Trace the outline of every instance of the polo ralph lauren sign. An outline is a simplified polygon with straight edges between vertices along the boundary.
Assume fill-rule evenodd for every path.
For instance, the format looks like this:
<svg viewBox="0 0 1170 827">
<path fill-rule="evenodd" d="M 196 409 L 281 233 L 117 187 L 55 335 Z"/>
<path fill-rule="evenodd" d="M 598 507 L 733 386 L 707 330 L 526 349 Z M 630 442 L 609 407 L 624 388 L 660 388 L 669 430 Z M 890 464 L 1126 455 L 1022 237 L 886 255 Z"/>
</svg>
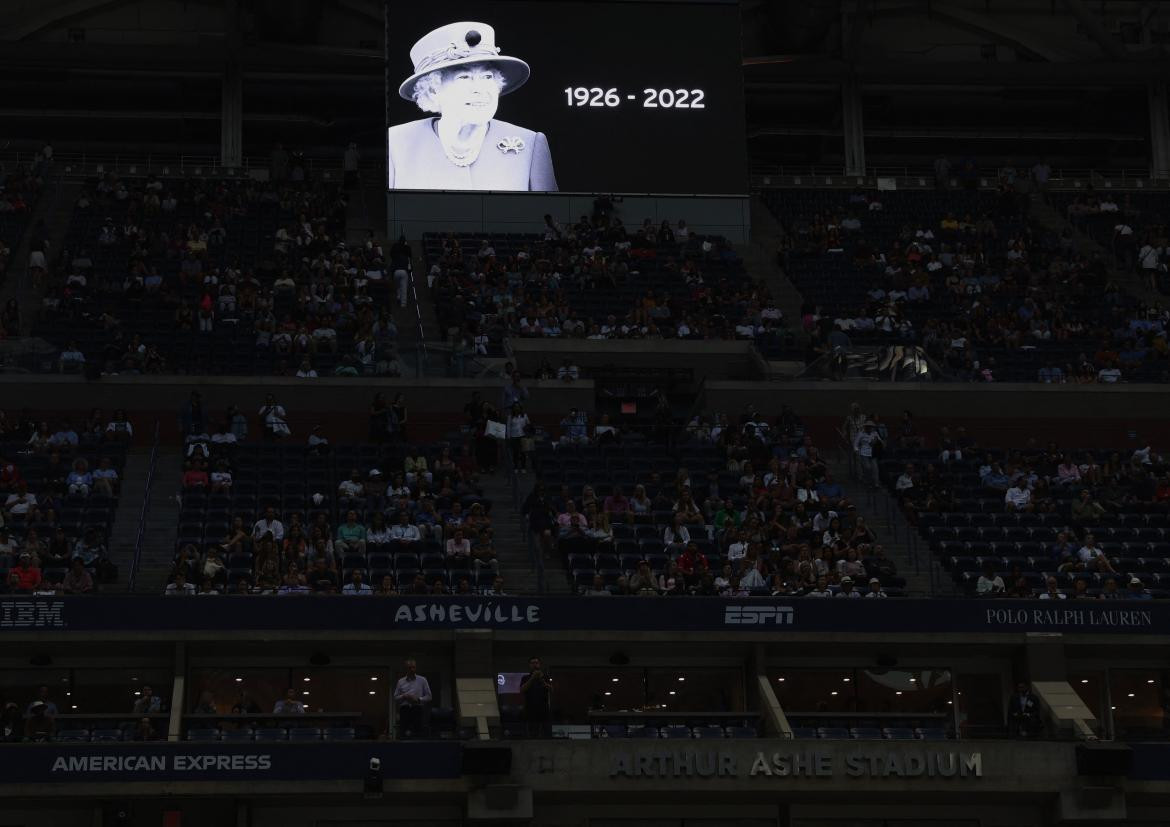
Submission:
<svg viewBox="0 0 1170 827">
<path fill-rule="evenodd" d="M 782 636 L 797 634 L 849 632 L 863 634 L 1017 634 L 1025 631 L 1094 635 L 1151 634 L 1170 636 L 1170 601 L 1117 601 L 1092 605 L 1014 600 L 836 600 L 750 598 L 733 600 L 698 597 L 676 600 L 654 600 L 638 597 L 588 598 L 574 597 L 474 597 L 232 596 L 190 600 L 175 597 L 102 594 L 94 596 L 0 596 L 0 633 L 107 632 L 167 636 L 190 631 L 264 632 L 269 630 L 404 631 L 477 628 L 547 631 L 679 631 Z"/>
</svg>

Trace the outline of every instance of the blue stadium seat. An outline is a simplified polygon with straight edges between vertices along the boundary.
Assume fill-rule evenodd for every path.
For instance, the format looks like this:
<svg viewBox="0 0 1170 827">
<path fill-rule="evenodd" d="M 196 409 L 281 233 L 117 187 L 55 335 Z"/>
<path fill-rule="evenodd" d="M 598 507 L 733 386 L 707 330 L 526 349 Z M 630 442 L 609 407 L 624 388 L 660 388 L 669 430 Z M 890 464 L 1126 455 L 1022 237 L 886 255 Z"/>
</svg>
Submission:
<svg viewBox="0 0 1170 827">
<path fill-rule="evenodd" d="M 220 738 L 220 733 L 218 729 L 210 728 L 191 728 L 187 730 L 187 740 L 192 741 L 218 741 Z"/>
<path fill-rule="evenodd" d="M 90 739 L 90 731 L 86 729 L 64 729 L 57 732 L 53 740 L 64 742 L 88 742 Z"/>
<path fill-rule="evenodd" d="M 355 729 L 352 727 L 329 727 L 324 729 L 323 734 L 324 740 L 328 741 L 355 740 Z"/>
</svg>

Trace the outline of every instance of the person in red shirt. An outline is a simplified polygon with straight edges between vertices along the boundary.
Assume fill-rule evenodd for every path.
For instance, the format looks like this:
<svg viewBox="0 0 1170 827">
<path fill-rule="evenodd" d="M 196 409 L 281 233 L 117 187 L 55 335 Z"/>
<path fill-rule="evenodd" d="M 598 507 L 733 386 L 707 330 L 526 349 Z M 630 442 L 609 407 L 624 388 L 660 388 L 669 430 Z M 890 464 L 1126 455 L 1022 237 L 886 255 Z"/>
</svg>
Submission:
<svg viewBox="0 0 1170 827">
<path fill-rule="evenodd" d="M 33 565 L 29 554 L 26 552 L 21 554 L 19 563 L 12 571 L 16 576 L 16 584 L 20 591 L 30 593 L 34 591 L 41 584 L 42 578 L 41 570 L 37 566 Z"/>
<path fill-rule="evenodd" d="M 0 457 L 0 492 L 8 492 L 15 491 L 23 481 L 19 470 L 11 461 L 4 457 Z"/>
<path fill-rule="evenodd" d="M 206 470 L 205 464 L 201 461 L 187 463 L 187 468 L 183 475 L 182 482 L 184 488 L 206 488 L 209 483 L 209 476 Z"/>
<path fill-rule="evenodd" d="M 705 556 L 694 543 L 690 543 L 686 547 L 683 552 L 679 557 L 677 561 L 679 569 L 688 579 L 694 576 L 697 570 L 701 571 L 709 568 L 708 562 Z"/>
</svg>

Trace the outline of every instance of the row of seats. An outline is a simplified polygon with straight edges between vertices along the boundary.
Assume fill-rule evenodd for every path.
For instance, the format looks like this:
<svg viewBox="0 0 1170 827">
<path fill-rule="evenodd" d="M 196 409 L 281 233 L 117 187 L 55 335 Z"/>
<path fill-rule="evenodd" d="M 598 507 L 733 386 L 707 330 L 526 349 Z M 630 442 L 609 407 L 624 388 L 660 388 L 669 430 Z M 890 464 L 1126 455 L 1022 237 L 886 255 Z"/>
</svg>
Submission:
<svg viewBox="0 0 1170 827">
<path fill-rule="evenodd" d="M 593 738 L 682 739 L 718 739 L 729 738 L 742 739 L 759 737 L 759 732 L 755 727 L 745 726 L 721 726 L 717 725 L 691 726 L 680 724 L 663 726 L 611 724 L 604 724 L 593 727 L 592 734 Z"/>
<path fill-rule="evenodd" d="M 230 729 L 189 727 L 186 732 L 186 740 L 206 742 L 211 741 L 239 742 L 262 741 L 350 741 L 357 739 L 357 731 L 355 727 L 269 727 Z"/>
</svg>

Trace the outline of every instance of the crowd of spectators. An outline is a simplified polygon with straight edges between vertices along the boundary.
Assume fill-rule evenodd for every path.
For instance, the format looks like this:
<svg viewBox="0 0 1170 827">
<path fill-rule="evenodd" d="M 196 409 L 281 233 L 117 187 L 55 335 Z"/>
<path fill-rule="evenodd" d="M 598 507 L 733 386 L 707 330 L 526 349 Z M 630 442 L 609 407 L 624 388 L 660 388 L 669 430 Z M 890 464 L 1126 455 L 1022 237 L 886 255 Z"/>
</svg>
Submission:
<svg viewBox="0 0 1170 827">
<path fill-rule="evenodd" d="M 998 192 L 906 192 L 797 190 L 771 193 L 769 200 L 785 224 L 788 235 L 781 257 L 786 270 L 807 300 L 801 323 L 810 335 L 810 361 L 839 348 L 878 343 L 912 343 L 922 346 L 947 377 L 964 381 L 1117 382 L 1167 380 L 1166 310 L 1145 307 L 1110 279 L 1104 258 L 1080 254 L 1072 231 L 1056 234 L 1027 219 L 1025 203 L 1005 178 Z"/>
<path fill-rule="evenodd" d="M 1070 223 L 1082 233 L 1095 240 L 1111 252 L 1117 266 L 1138 273 L 1148 290 L 1170 294 L 1170 236 L 1166 230 L 1170 222 L 1170 204 L 1164 194 L 1139 192 L 1114 194 L 1107 191 L 1055 195 L 1058 205 L 1063 208 Z"/>
<path fill-rule="evenodd" d="M 336 185 L 286 182 L 125 179 L 110 174 L 86 187 L 75 206 L 62 256 L 44 300 L 40 334 L 61 346 L 58 369 L 78 371 L 85 367 L 105 373 L 260 373 L 311 378 L 321 375 L 397 375 L 400 370 L 395 349 L 397 332 L 386 306 L 389 262 L 381 245 L 371 234 L 363 245 L 348 245 L 345 240 L 346 194 Z"/>
<path fill-rule="evenodd" d="M 1170 566 L 1170 462 L 1147 445 L 1124 451 L 1062 448 L 1055 440 L 1042 445 L 1035 437 L 1020 449 L 995 449 L 982 446 L 962 428 L 942 428 L 933 446 L 917 431 L 908 412 L 902 428 L 887 444 L 880 461 L 882 479 L 943 564 L 951 570 L 960 587 L 975 595 L 1051 599 L 1147 599 L 1166 595 L 1164 577 Z"/>
<path fill-rule="evenodd" d="M 678 444 L 664 450 L 600 426 L 537 451 L 535 458 L 540 480 L 523 506 L 530 528 L 546 554 L 562 558 L 579 593 L 591 596 L 630 595 L 786 596 L 880 598 L 899 593 L 903 583 L 879 541 L 829 471 L 826 462 L 794 413 L 785 406 L 774 419 L 750 409 L 736 419 L 695 417 Z"/>
<path fill-rule="evenodd" d="M 749 277 L 729 242 L 720 237 L 696 235 L 683 220 L 654 226 L 649 219 L 631 231 L 613 214 L 603 213 L 563 226 L 547 215 L 543 234 L 478 236 L 454 233 L 424 236 L 425 252 L 439 320 L 458 349 L 470 355 L 498 355 L 503 337 L 606 339 L 750 339 L 765 348 L 783 340 L 784 319 L 764 284 Z"/>
<path fill-rule="evenodd" d="M 116 579 L 117 571 L 109 559 L 106 541 L 121 483 L 119 471 L 126 446 L 132 438 L 133 427 L 122 410 L 108 417 L 95 408 L 84 422 L 38 420 L 27 411 L 12 420 L 0 411 L 0 594 L 83 594 L 95 591 L 100 583 Z"/>
<path fill-rule="evenodd" d="M 371 436 L 384 444 L 334 447 L 317 427 L 300 446 L 290 433 L 281 445 L 257 446 L 246 442 L 248 421 L 233 409 L 206 434 L 202 412 L 192 418 L 181 480 L 183 504 L 177 554 L 166 590 L 167 595 L 220 594 L 341 594 L 345 595 L 448 594 L 504 594 L 494 543 L 490 500 L 483 498 L 478 476 L 483 467 L 466 441 L 419 444 L 405 442 L 407 410 L 401 397 L 387 407 L 377 398 L 371 408 Z M 259 427 L 267 430 L 274 405 L 284 420 L 283 406 L 271 399 L 257 415 Z"/>
</svg>

